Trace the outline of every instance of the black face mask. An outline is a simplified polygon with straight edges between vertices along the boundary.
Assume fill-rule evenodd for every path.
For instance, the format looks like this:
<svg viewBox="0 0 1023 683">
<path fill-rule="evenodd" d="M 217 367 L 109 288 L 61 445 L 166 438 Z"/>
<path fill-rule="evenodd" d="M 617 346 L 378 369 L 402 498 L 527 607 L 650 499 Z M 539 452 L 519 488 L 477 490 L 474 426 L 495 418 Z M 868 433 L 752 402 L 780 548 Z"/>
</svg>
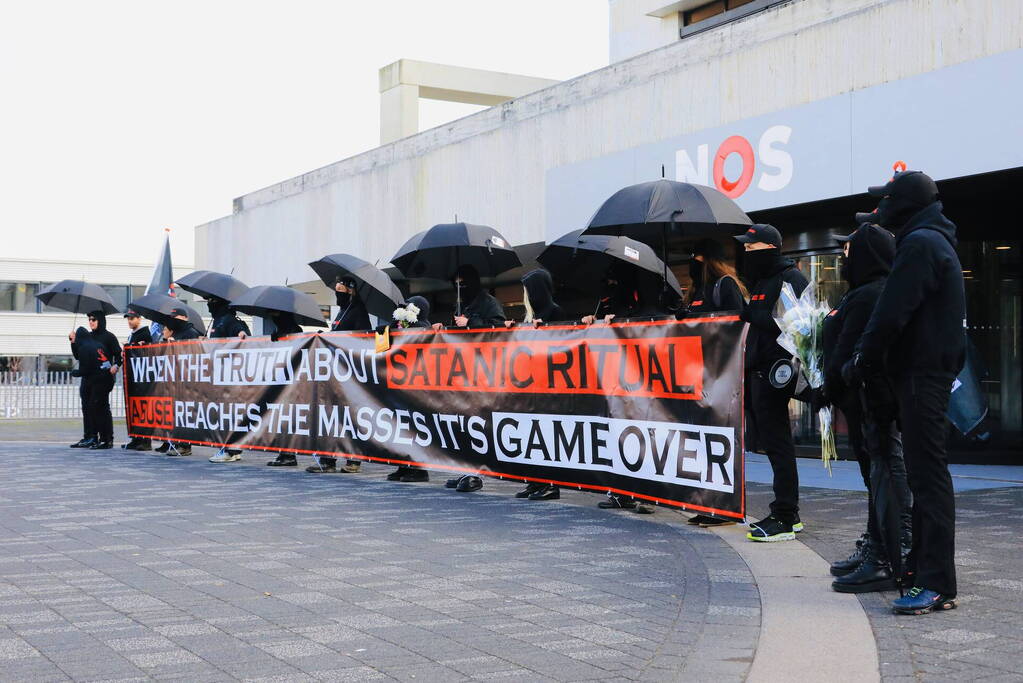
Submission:
<svg viewBox="0 0 1023 683">
<path fill-rule="evenodd" d="M 919 204 L 900 197 L 890 195 L 883 198 L 879 201 L 876 214 L 878 224 L 896 234 L 908 223 L 910 219 L 924 207 Z"/>
<path fill-rule="evenodd" d="M 213 318 L 217 318 L 228 312 L 228 308 L 227 303 L 216 299 L 207 300 L 207 307 L 210 314 Z"/>
<path fill-rule="evenodd" d="M 701 287 L 703 285 L 704 277 L 704 263 L 694 258 L 689 260 L 689 274 L 694 289 Z"/>
<path fill-rule="evenodd" d="M 743 253 L 743 273 L 746 279 L 751 283 L 755 282 L 767 276 L 770 272 L 778 263 L 781 257 L 779 249 L 774 248 L 749 251 Z"/>
</svg>

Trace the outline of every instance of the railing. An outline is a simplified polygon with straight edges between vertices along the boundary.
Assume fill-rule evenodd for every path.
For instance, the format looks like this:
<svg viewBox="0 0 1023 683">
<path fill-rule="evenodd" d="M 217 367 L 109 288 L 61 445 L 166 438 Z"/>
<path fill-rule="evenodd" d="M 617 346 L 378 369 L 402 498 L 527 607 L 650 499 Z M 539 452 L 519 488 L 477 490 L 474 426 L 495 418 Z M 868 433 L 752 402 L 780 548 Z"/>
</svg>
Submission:
<svg viewBox="0 0 1023 683">
<path fill-rule="evenodd" d="M 0 419 L 81 418 L 81 401 L 79 393 L 80 378 L 72 377 L 71 372 L 17 372 L 5 371 L 0 373 Z M 123 388 L 120 372 L 110 397 L 111 412 L 116 417 L 122 417 L 125 413 Z"/>
</svg>

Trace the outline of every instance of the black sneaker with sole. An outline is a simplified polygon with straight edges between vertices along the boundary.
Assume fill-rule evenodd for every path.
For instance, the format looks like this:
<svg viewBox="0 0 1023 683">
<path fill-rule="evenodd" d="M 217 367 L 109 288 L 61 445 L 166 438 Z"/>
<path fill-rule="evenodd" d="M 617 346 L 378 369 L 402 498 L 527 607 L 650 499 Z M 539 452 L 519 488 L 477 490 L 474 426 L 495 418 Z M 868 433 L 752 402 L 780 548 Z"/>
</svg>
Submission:
<svg viewBox="0 0 1023 683">
<path fill-rule="evenodd" d="M 75 443 L 70 445 L 70 448 L 90 448 L 98 441 L 94 438 L 84 438 L 79 441 Z"/>
<path fill-rule="evenodd" d="M 286 466 L 290 467 L 297 466 L 297 459 L 295 455 L 291 454 L 280 453 L 274 460 L 267 462 L 267 466 L 272 466 L 277 467 Z"/>
<path fill-rule="evenodd" d="M 98 450 L 113 449 L 113 443 L 109 441 L 99 441 L 88 447 L 91 450 Z"/>
<path fill-rule="evenodd" d="M 864 593 L 896 590 L 896 583 L 888 564 L 879 562 L 874 557 L 868 557 L 853 571 L 843 576 L 837 577 L 832 584 L 833 591 L 844 593 Z"/>
<path fill-rule="evenodd" d="M 429 481 L 429 474 L 427 470 L 416 468 L 408 468 L 399 481 L 406 483 L 426 482 Z"/>
<path fill-rule="evenodd" d="M 636 507 L 636 503 L 633 499 L 613 494 L 608 494 L 608 499 L 598 503 L 598 507 L 604 509 L 632 509 Z"/>
<path fill-rule="evenodd" d="M 794 540 L 795 536 L 793 525 L 778 518 L 773 515 L 770 515 L 764 519 L 749 525 L 750 531 L 746 535 L 748 540 L 759 542 L 774 542 Z"/>
<path fill-rule="evenodd" d="M 159 446 L 153 449 L 155 452 L 162 453 L 166 453 L 170 448 L 170 442 L 165 441 Z"/>
<path fill-rule="evenodd" d="M 732 520 L 699 514 L 691 518 L 687 521 L 687 524 L 705 527 L 703 528 L 729 525 L 733 525 L 737 523 L 735 520 Z"/>
<path fill-rule="evenodd" d="M 458 485 L 461 480 L 470 475 L 461 475 L 461 476 L 449 479 L 445 483 L 445 488 L 455 489 Z"/>
<path fill-rule="evenodd" d="M 531 498 L 533 494 L 548 487 L 546 484 L 533 482 L 527 484 L 526 488 L 516 493 L 514 497 L 520 499 L 525 498 Z"/>
<path fill-rule="evenodd" d="M 483 488 L 483 481 L 481 477 L 473 475 L 469 475 L 462 478 L 456 487 L 456 492 L 474 492 Z"/>
<path fill-rule="evenodd" d="M 401 477 L 404 475 L 408 468 L 403 466 L 399 466 L 394 472 L 389 473 L 386 477 L 386 481 L 400 481 Z"/>
<path fill-rule="evenodd" d="M 527 496 L 529 500 L 556 500 L 560 499 L 560 487 L 553 485 L 542 485 Z M 518 493 L 516 497 L 520 497 Z"/>
</svg>

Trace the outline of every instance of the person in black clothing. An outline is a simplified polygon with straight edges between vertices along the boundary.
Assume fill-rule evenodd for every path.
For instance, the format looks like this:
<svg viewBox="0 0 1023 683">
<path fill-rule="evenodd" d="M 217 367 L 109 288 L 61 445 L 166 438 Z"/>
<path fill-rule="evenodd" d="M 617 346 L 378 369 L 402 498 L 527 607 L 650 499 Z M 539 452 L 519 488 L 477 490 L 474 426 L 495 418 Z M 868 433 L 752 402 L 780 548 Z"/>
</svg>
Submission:
<svg viewBox="0 0 1023 683">
<path fill-rule="evenodd" d="M 358 294 L 356 281 L 349 277 L 341 277 L 335 285 L 335 296 L 339 310 L 330 327 L 330 331 L 364 331 L 370 329 L 369 315 L 364 304 Z"/>
<path fill-rule="evenodd" d="M 749 413 L 755 422 L 757 441 L 769 458 L 773 473 L 774 501 L 770 504 L 770 516 L 751 525 L 747 538 L 754 541 L 776 541 L 793 540 L 803 526 L 798 514 L 798 476 L 788 408 L 789 399 L 793 396 L 796 378 L 791 365 L 791 355 L 776 342 L 780 331 L 772 316 L 784 282 L 790 283 L 798 297 L 809 283 L 792 260 L 782 256 L 782 236 L 774 226 L 756 223 L 743 235 L 735 237 L 745 248 L 743 262 L 744 278 L 750 285 L 750 300 L 740 317 L 750 324 L 746 343 L 745 366 Z"/>
<path fill-rule="evenodd" d="M 108 397 L 116 382 L 116 375 L 122 362 L 121 347 L 116 337 L 106 329 L 106 319 L 103 311 L 93 311 L 88 314 L 89 333 L 82 335 L 82 327 L 69 335 L 73 355 L 79 362 L 84 396 L 87 428 L 95 432 L 92 443 L 86 446 L 91 449 L 109 449 L 113 447 L 113 424 Z M 80 442 L 77 447 L 87 447 Z"/>
<path fill-rule="evenodd" d="M 877 413 L 897 413 L 902 430 L 905 460 L 913 499 L 913 540 L 907 568 L 915 577 L 915 584 L 908 594 L 892 603 L 895 612 L 913 614 L 955 608 L 957 589 L 954 561 L 955 511 L 954 495 L 946 454 L 947 421 L 945 416 L 953 382 L 965 363 L 965 292 L 961 264 L 956 252 L 956 226 L 943 215 L 935 182 L 921 171 L 898 172 L 886 185 L 868 188 L 871 195 L 881 197 L 876 213 L 877 223 L 896 234 L 897 248 L 894 265 L 845 376 L 850 385 L 863 380 L 869 402 Z M 870 390 L 871 377 L 887 373 L 895 382 L 895 399 Z"/>
<path fill-rule="evenodd" d="M 504 324 L 505 316 L 503 308 L 498 300 L 488 292 L 482 288 L 480 277 L 476 269 L 470 265 L 462 265 L 457 270 L 452 281 L 457 293 L 460 310 L 456 310 L 453 322 L 456 327 L 465 328 L 482 328 L 499 326 Z M 436 329 L 443 327 L 439 322 L 432 326 Z"/>
<path fill-rule="evenodd" d="M 288 312 L 281 312 L 273 311 L 269 317 L 270 326 L 271 328 L 270 335 L 271 341 L 275 342 L 288 335 L 302 333 L 302 329 L 295 320 L 293 314 Z M 275 459 L 266 463 L 269 466 L 297 466 L 297 459 L 294 454 L 279 452 Z"/>
<path fill-rule="evenodd" d="M 218 297 L 210 297 L 206 299 L 207 307 L 212 319 L 208 334 L 208 338 L 235 338 L 244 339 L 251 334 L 248 325 L 237 317 L 237 313 L 230 306 L 229 302 Z M 218 452 L 209 458 L 210 462 L 217 464 L 235 462 L 241 460 L 241 450 L 229 448 L 225 446 L 220 448 Z"/>
<path fill-rule="evenodd" d="M 429 302 L 425 297 L 416 295 L 408 298 L 405 302 L 405 308 L 415 307 L 419 311 L 416 315 L 417 320 L 413 322 L 393 320 L 391 325 L 396 328 L 411 329 L 431 329 L 430 315 L 431 307 Z M 386 479 L 390 481 L 413 482 L 424 482 L 429 481 L 429 474 L 426 469 L 402 465 L 399 465 L 395 471 L 387 475 Z"/>
<path fill-rule="evenodd" d="M 330 324 L 330 331 L 364 331 L 370 329 L 369 315 L 357 292 L 357 283 L 352 277 L 338 277 L 335 286 L 335 298 L 340 311 Z M 358 473 L 361 469 L 361 461 L 349 458 L 343 468 L 337 469 L 337 458 L 322 456 L 314 456 L 315 464 L 306 468 L 306 472 L 315 474 L 336 473 Z"/>
<path fill-rule="evenodd" d="M 841 410 L 847 421 L 850 445 L 856 457 L 868 495 L 867 531 L 855 552 L 848 559 L 833 563 L 831 573 L 838 577 L 832 584 L 835 591 L 856 593 L 895 589 L 890 559 L 909 543 L 911 499 L 907 483 L 899 429 L 892 416 L 877 416 L 865 410 L 860 390 L 846 386 L 841 373 L 842 367 L 851 359 L 881 292 L 895 256 L 895 237 L 879 226 L 865 223 L 849 236 L 836 238 L 843 246 L 844 256 L 840 274 L 851 288 L 824 320 L 822 334 L 824 385 L 813 397 L 814 412 L 824 405 L 832 404 Z M 887 548 L 876 513 L 879 496 L 903 512 L 903 541 L 897 548 Z"/>
<path fill-rule="evenodd" d="M 686 294 L 684 312 L 680 314 L 679 318 L 698 316 L 705 313 L 713 313 L 727 311 L 741 311 L 745 308 L 748 292 L 739 279 L 733 266 L 728 263 L 723 245 L 714 239 L 704 239 L 695 243 L 689 265 L 691 287 Z"/>
<path fill-rule="evenodd" d="M 608 324 L 615 320 L 625 320 L 631 318 L 650 318 L 670 315 L 664 304 L 664 284 L 663 275 L 636 268 L 615 265 L 611 268 L 605 277 L 602 292 L 594 313 L 583 317 L 580 322 L 587 325 L 601 322 Z M 640 504 L 634 498 L 608 492 L 606 501 L 599 502 L 598 507 L 605 509 L 629 509 L 641 514 L 653 514 L 654 508 Z"/>
<path fill-rule="evenodd" d="M 89 448 L 97 443 L 96 430 L 92 423 L 88 403 L 88 385 L 79 368 L 72 372 L 72 376 L 80 378 L 79 391 L 80 403 L 83 422 L 83 438 L 77 442 L 70 444 L 70 448 Z M 71 343 L 72 352 L 75 358 L 79 358 L 76 350 L 75 340 L 85 340 L 89 334 L 89 330 L 84 327 L 80 326 L 68 336 Z"/>
<path fill-rule="evenodd" d="M 163 327 L 162 335 L 164 343 L 197 339 L 202 336 L 190 322 L 185 307 L 178 306 L 170 310 L 171 319 Z M 169 456 L 192 456 L 192 446 L 186 443 L 182 444 L 168 440 L 153 450 L 160 453 L 165 453 Z"/>
<path fill-rule="evenodd" d="M 683 309 L 676 315 L 680 319 L 696 317 L 708 314 L 729 311 L 741 311 L 746 307 L 747 290 L 739 279 L 734 267 L 727 260 L 724 246 L 718 241 L 708 238 L 697 241 L 693 248 L 693 252 L 688 264 L 691 285 L 683 302 Z M 686 522 L 691 525 L 704 527 L 719 526 L 735 524 L 733 520 L 698 513 Z"/>
<path fill-rule="evenodd" d="M 521 325 L 528 326 L 538 326 L 544 323 L 563 320 L 567 317 L 563 309 L 553 298 L 554 285 L 550 273 L 543 269 L 536 269 L 523 276 L 521 280 L 523 287 L 523 302 L 526 314 Z M 533 482 L 515 494 L 515 498 L 527 498 L 531 500 L 551 500 L 560 499 L 560 489 L 558 485 L 541 482 Z M 510 320 L 505 323 L 508 328 L 517 325 L 515 321 Z"/>
<path fill-rule="evenodd" d="M 131 333 L 126 345 L 143 345 L 152 343 L 152 336 L 148 325 L 142 325 L 140 313 L 129 308 L 124 315 Z M 151 440 L 147 438 L 132 437 L 128 442 L 122 445 L 123 449 L 139 451 L 147 451 L 151 450 Z"/>
</svg>

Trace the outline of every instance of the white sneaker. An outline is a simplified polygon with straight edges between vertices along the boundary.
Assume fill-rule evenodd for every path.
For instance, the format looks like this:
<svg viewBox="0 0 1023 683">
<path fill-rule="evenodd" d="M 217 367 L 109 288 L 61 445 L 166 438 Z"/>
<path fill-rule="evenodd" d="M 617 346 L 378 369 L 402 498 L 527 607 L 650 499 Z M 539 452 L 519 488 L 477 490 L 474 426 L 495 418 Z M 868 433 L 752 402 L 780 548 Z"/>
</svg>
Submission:
<svg viewBox="0 0 1023 683">
<path fill-rule="evenodd" d="M 228 463 L 241 460 L 241 455 L 229 453 L 226 448 L 221 448 L 215 455 L 209 458 L 209 461 L 213 463 Z"/>
</svg>

